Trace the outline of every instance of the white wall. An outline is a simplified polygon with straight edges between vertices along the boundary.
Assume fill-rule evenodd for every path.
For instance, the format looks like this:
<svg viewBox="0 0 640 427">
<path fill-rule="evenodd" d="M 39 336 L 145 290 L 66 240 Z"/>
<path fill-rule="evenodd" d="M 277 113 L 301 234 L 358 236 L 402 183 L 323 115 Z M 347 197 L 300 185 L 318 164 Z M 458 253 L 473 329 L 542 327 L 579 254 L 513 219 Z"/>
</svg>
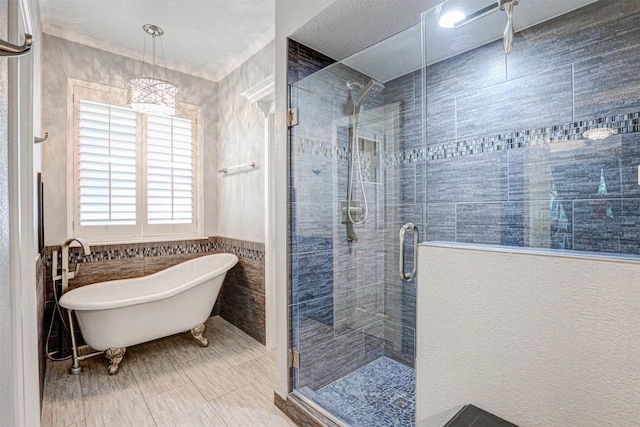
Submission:
<svg viewBox="0 0 640 427">
<path fill-rule="evenodd" d="M 42 64 L 42 93 L 43 99 L 42 130 L 49 132 L 49 140 L 42 145 L 44 196 L 45 232 L 46 245 L 58 245 L 67 238 L 67 217 L 73 213 L 67 212 L 67 152 L 69 133 L 67 126 L 67 80 L 71 78 L 123 88 L 127 78 L 134 77 L 141 71 L 141 63 L 132 59 L 110 53 L 45 34 Z M 203 209 L 204 213 L 203 232 L 204 236 L 213 236 L 217 234 L 217 200 L 218 132 L 218 83 L 168 70 L 167 79 L 177 85 L 180 90 L 178 100 L 187 103 L 201 106 L 203 122 L 203 161 L 204 191 Z"/>
<path fill-rule="evenodd" d="M 600 259 L 537 254 L 526 252 L 494 251 L 424 245 L 420 247 L 418 292 L 417 419 L 421 420 L 454 407 L 471 403 L 522 426 L 637 426 L 640 400 L 640 263 Z"/>
<path fill-rule="evenodd" d="M 5 296 L 11 295 L 11 268 L 10 243 L 9 185 L 9 167 L 8 154 L 9 132 L 8 112 L 9 102 L 8 79 L 8 59 L 0 59 L 0 292 Z M 13 365 L 13 350 L 11 345 L 1 345 L 0 350 L 0 412 L 3 416 L 3 420 L 11 425 L 15 424 Z M 11 298 L 0 298 L 0 339 L 2 343 L 13 343 L 12 324 Z M 7 41 L 8 37 L 7 25 L 8 21 L 8 0 L 0 0 L 0 38 Z"/>
<path fill-rule="evenodd" d="M 274 72 L 274 43 L 272 42 L 219 82 L 219 135 L 218 170 L 230 166 L 253 162 L 257 163 L 255 169 L 245 169 L 225 175 L 219 175 L 218 186 L 218 235 L 225 237 L 261 243 L 265 242 L 265 174 L 268 166 L 264 163 L 265 155 L 265 119 L 263 113 L 254 105 L 240 94 L 260 83 L 268 76 Z"/>
<path fill-rule="evenodd" d="M 38 91 L 32 92 L 38 80 L 33 68 L 37 65 L 38 44 L 41 43 L 37 5 L 27 0 L 7 2 L 3 0 L 0 5 L 0 38 L 15 44 L 23 44 L 26 32 L 34 36 L 34 47 L 29 54 L 19 58 L 0 58 L 0 269 L 0 291 L 4 297 L 0 306 L 0 339 L 2 343 L 0 354 L 0 412 L 3 424 L 15 426 L 39 425 L 38 339 L 37 328 L 37 301 L 35 277 L 36 252 L 34 244 L 33 202 L 34 198 L 33 169 L 34 161 L 33 151 L 34 109 L 39 107 Z"/>
</svg>

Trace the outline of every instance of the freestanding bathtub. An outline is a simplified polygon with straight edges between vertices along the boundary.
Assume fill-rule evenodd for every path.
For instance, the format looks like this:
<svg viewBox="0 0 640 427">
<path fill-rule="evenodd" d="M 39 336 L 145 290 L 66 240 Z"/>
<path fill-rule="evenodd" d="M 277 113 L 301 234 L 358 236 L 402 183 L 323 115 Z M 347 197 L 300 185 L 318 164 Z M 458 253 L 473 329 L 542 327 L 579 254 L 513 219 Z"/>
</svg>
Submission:
<svg viewBox="0 0 640 427">
<path fill-rule="evenodd" d="M 234 254 L 220 253 L 196 258 L 147 276 L 131 279 L 107 281 L 80 287 L 66 293 L 60 299 L 60 306 L 75 312 L 83 338 L 90 347 L 98 351 L 104 351 L 110 362 L 108 370 L 111 375 L 116 373 L 127 347 L 189 330 L 202 346 L 208 346 L 208 340 L 203 335 L 205 322 L 211 313 L 226 274 L 239 260 Z M 73 374 L 81 370 L 74 356 Z"/>
</svg>

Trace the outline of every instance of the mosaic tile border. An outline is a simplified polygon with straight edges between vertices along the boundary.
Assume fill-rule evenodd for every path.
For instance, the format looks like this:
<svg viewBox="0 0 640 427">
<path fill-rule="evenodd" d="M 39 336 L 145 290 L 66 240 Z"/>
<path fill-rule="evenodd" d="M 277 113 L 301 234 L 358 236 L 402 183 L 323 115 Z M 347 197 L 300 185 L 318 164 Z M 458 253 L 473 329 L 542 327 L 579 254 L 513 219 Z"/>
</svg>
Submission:
<svg viewBox="0 0 640 427">
<path fill-rule="evenodd" d="M 414 149 L 391 154 L 384 154 L 383 162 L 383 166 L 386 167 L 402 165 L 420 162 L 426 160 L 426 150 L 422 148 Z"/>
<path fill-rule="evenodd" d="M 349 156 L 347 147 L 339 147 L 331 142 L 318 141 L 306 138 L 296 138 L 294 143 L 295 153 L 300 154 L 305 154 L 327 158 L 336 158 L 339 160 L 348 160 Z M 422 161 L 426 160 L 426 149 L 420 148 L 390 154 L 381 152 L 381 163 L 382 167 L 386 167 Z M 361 152 L 361 159 L 364 169 L 369 169 L 371 158 L 370 154 L 365 152 Z"/>
<path fill-rule="evenodd" d="M 614 135 L 640 132 L 640 111 L 631 113 L 605 116 L 592 120 L 572 122 L 543 128 L 539 128 L 485 137 L 467 139 L 463 141 L 429 145 L 426 150 L 421 148 L 393 153 L 382 153 L 381 163 L 384 168 L 419 162 L 427 160 L 439 160 L 497 151 L 501 151 L 582 139 L 585 131 L 597 128 L 610 128 L 614 130 Z M 343 160 L 348 159 L 348 147 L 340 147 L 330 142 L 318 141 L 306 138 L 297 138 L 294 142 L 294 148 L 296 153 Z"/>
<path fill-rule="evenodd" d="M 232 253 L 241 258 L 249 259 L 257 261 L 265 261 L 265 247 L 264 243 L 260 243 L 220 237 L 213 237 L 214 241 L 215 251 Z"/>
<path fill-rule="evenodd" d="M 241 258 L 259 261 L 265 261 L 264 244 L 217 237 L 211 237 L 195 240 L 154 242 L 110 245 L 96 245 L 91 248 L 91 254 L 87 256 L 82 255 L 79 248 L 71 248 L 70 253 L 70 264 L 82 263 L 96 262 L 137 258 L 153 257 L 215 252 L 225 252 L 232 253 Z M 60 246 L 48 246 L 44 248 L 42 257 L 44 265 L 48 267 L 52 266 L 52 252 L 57 249 L 59 258 L 61 262 Z"/>
<path fill-rule="evenodd" d="M 463 141 L 428 146 L 427 160 L 436 160 L 503 150 L 522 148 L 539 145 L 550 144 L 582 139 L 585 131 L 597 128 L 610 128 L 614 130 L 614 135 L 640 132 L 640 111 L 631 113 L 605 116 L 592 120 L 572 122 L 543 128 L 539 128 L 481 138 L 474 138 Z"/>
<path fill-rule="evenodd" d="M 295 152 L 301 154 L 307 154 L 315 156 L 330 158 L 336 158 L 339 160 L 344 160 L 348 159 L 348 147 L 339 147 L 331 142 L 319 141 L 307 138 L 295 138 L 294 140 L 293 147 Z"/>
</svg>

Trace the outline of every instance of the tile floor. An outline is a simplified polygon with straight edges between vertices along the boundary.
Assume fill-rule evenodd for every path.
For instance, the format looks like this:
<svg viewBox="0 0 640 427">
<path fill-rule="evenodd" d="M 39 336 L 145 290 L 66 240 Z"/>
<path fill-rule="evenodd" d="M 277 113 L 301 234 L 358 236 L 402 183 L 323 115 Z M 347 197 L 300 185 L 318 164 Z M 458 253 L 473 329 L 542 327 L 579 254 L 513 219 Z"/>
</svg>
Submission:
<svg viewBox="0 0 640 427">
<path fill-rule="evenodd" d="M 84 371 L 78 376 L 67 373 L 72 362 L 48 362 L 41 419 L 43 427 L 71 426 L 75 427 L 114 426 L 158 426 L 202 427 L 209 426 L 231 427 L 254 426 L 296 426 L 273 405 L 273 391 L 275 387 L 275 361 L 273 353 L 219 316 L 207 320 L 205 334 L 211 344 L 204 349 L 188 334 L 181 334 L 128 348 L 118 373 L 112 376 L 106 372 L 107 362 L 102 355 L 81 362 Z"/>
<path fill-rule="evenodd" d="M 386 357 L 380 357 L 355 371 L 321 388 L 315 392 L 315 400 L 322 404 L 325 408 L 331 408 L 349 424 L 355 427 L 382 427 L 391 426 L 398 427 L 402 426 L 411 427 L 415 426 L 415 374 L 413 369 Z"/>
</svg>

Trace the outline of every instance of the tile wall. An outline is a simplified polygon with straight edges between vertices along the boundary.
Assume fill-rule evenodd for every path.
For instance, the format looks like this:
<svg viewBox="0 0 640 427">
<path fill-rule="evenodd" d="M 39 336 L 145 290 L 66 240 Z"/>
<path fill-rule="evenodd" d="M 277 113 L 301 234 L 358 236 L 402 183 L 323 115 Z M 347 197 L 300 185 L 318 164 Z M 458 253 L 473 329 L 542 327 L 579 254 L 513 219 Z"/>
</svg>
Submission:
<svg viewBox="0 0 640 427">
<path fill-rule="evenodd" d="M 133 278 L 148 275 L 185 261 L 212 253 L 225 252 L 237 254 L 239 260 L 238 264 L 228 272 L 212 314 L 221 316 L 264 345 L 265 338 L 264 244 L 217 237 L 203 239 L 146 243 L 91 246 L 91 256 L 83 256 L 78 249 L 72 248 L 70 254 L 70 269 L 79 264 L 79 272 L 76 278 L 70 280 L 70 289 L 102 281 Z M 44 320 L 41 324 L 42 343 L 44 343 L 52 313 L 54 297 L 51 278 L 52 252 L 57 249 L 60 264 L 60 247 L 46 246 L 43 252 L 42 275 L 44 302 L 43 316 Z M 57 349 L 57 322 L 53 328 L 50 340 L 50 351 Z"/>
<path fill-rule="evenodd" d="M 233 253 L 239 257 L 239 263 L 228 272 L 226 277 L 213 313 L 219 315 L 264 345 L 266 341 L 265 286 L 265 256 L 264 243 L 258 243 L 218 237 L 215 239 L 217 251 Z"/>
<path fill-rule="evenodd" d="M 600 1 L 518 33 L 511 54 L 504 54 L 500 40 L 430 66 L 426 69 L 427 124 L 426 180 L 429 184 L 427 206 L 428 240 L 640 255 L 640 228 L 638 170 L 640 159 L 640 87 L 636 74 L 640 64 L 640 3 L 621 0 Z M 581 133 L 596 125 L 615 128 L 616 135 L 600 141 L 584 140 Z M 423 171 L 416 175 L 416 182 L 425 182 Z"/>
<path fill-rule="evenodd" d="M 296 374 L 296 387 L 315 389 L 345 375 L 384 354 L 413 367 L 415 334 L 415 283 L 402 283 L 398 273 L 398 230 L 406 222 L 422 223 L 422 198 L 416 196 L 415 180 L 417 152 L 421 151 L 420 122 L 420 73 L 412 73 L 388 84 L 383 96 L 366 105 L 360 121 L 360 137 L 376 142 L 378 152 L 363 152 L 364 176 L 369 212 L 366 224 L 352 227 L 358 240 L 347 243 L 347 228 L 341 218 L 341 201 L 346 200 L 350 129 L 353 124 L 353 109 L 346 83 L 355 81 L 366 85 L 368 77 L 298 43 L 290 41 L 289 57 L 290 71 L 289 76 L 291 105 L 298 108 L 299 124 L 290 130 L 290 186 L 291 244 L 290 249 L 292 338 L 294 347 L 300 352 L 301 367 Z M 356 200 L 363 201 L 358 185 L 353 187 Z M 400 182 L 409 175 L 411 184 Z"/>
<path fill-rule="evenodd" d="M 384 324 L 385 352 L 386 356 L 413 367 L 415 356 L 416 302 L 416 280 L 406 281 L 400 278 L 398 268 L 400 251 L 399 238 L 399 231 L 407 223 L 412 223 L 418 227 L 421 241 L 424 236 L 423 220 L 425 196 L 424 179 L 425 168 L 424 145 L 422 134 L 422 72 L 418 70 L 385 83 L 384 100 L 385 105 L 397 105 L 397 136 L 387 140 L 384 162 L 385 179 L 385 217 L 384 238 L 385 254 L 384 258 L 385 302 L 385 320 Z M 405 271 L 410 272 L 414 265 L 412 242 L 414 237 L 408 232 L 405 238 Z"/>
<path fill-rule="evenodd" d="M 518 33 L 511 54 L 505 55 L 500 40 L 427 67 L 424 89 L 421 69 L 387 82 L 376 104 L 365 107 L 361 136 L 382 140 L 378 179 L 368 175 L 366 184 L 371 216 L 365 225 L 354 227 L 359 241 L 347 245 L 345 225 L 341 224 L 340 205 L 346 194 L 349 129 L 353 114 L 346 81 L 368 82 L 368 77 L 298 43 L 290 41 L 289 76 L 291 106 L 299 108 L 299 124 L 290 130 L 291 299 L 292 339 L 302 358 L 296 386 L 316 388 L 340 377 L 382 354 L 412 366 L 415 355 L 416 282 L 403 282 L 398 275 L 399 230 L 407 221 L 419 225 L 421 240 L 473 243 L 550 249 L 640 254 L 640 187 L 637 180 L 640 161 L 640 85 L 635 77 L 640 61 L 640 4 L 618 0 L 604 0 Z M 611 126 L 618 134 L 602 141 L 583 140 L 582 132 L 596 126 Z M 422 93 L 427 92 L 426 123 L 422 119 Z M 407 244 L 407 270 L 412 269 L 411 249 Z M 421 138 L 424 124 L 426 142 Z"/>
</svg>

